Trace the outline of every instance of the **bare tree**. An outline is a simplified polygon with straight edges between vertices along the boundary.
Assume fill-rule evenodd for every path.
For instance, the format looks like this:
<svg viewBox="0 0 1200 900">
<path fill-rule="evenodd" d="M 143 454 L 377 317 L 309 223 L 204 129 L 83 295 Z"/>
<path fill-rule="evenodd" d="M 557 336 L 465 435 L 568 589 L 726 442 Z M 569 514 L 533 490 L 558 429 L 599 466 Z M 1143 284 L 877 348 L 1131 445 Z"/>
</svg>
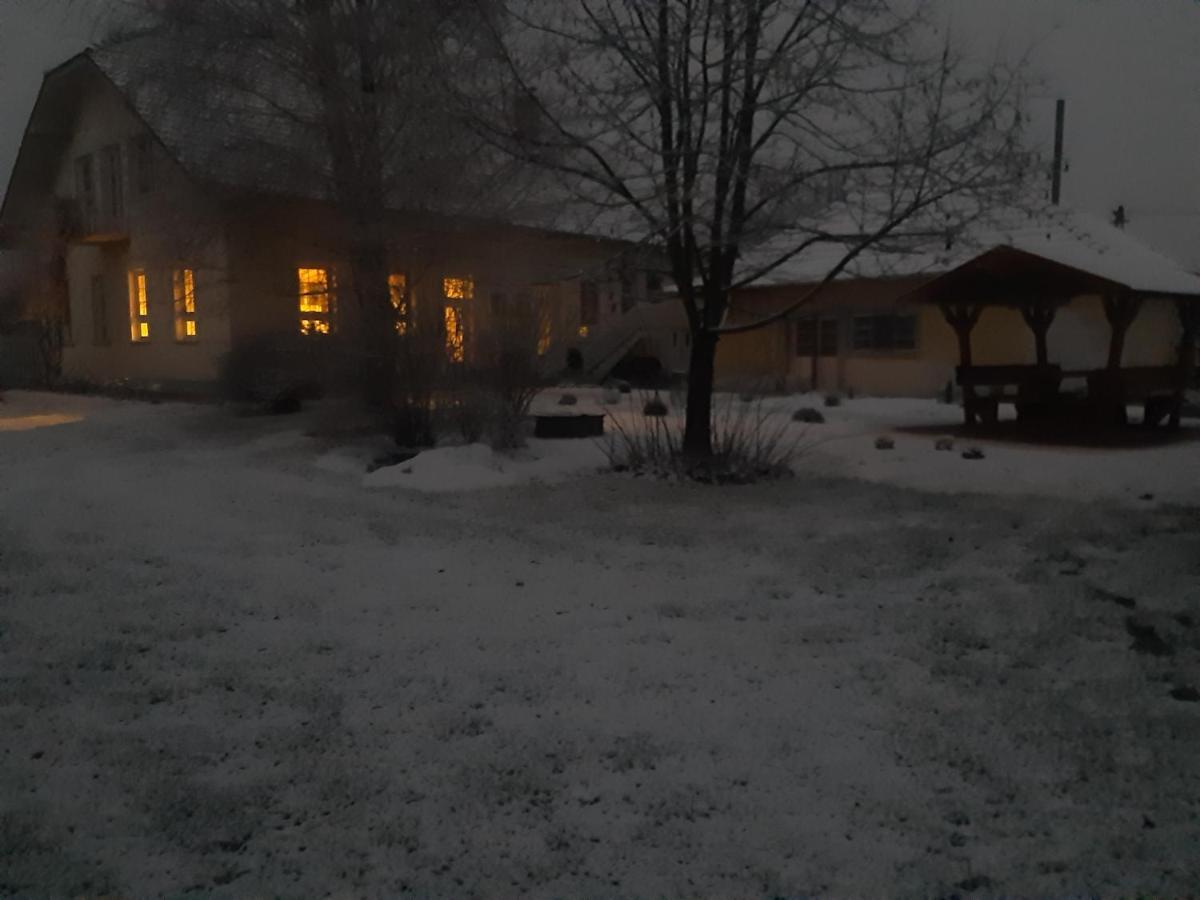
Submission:
<svg viewBox="0 0 1200 900">
<path fill-rule="evenodd" d="M 627 214 L 632 226 L 663 245 L 692 336 L 684 454 L 704 461 L 712 457 L 712 398 L 717 344 L 722 335 L 757 329 L 792 314 L 866 252 L 885 248 L 893 253 L 951 239 L 991 208 L 1007 203 L 1018 192 L 1029 161 L 1021 150 L 1019 81 L 995 60 L 974 70 L 959 58 L 916 0 L 513 0 L 504 14 L 489 17 L 496 58 L 465 90 L 466 108 L 481 133 L 512 156 L 542 165 L 573 198 L 608 214 Z M 819 247 L 828 264 L 819 285 L 785 309 L 753 321 L 728 321 L 732 292 Z M 524 116 L 495 115 L 495 84 L 502 83 Z"/>
<path fill-rule="evenodd" d="M 435 203 L 445 208 L 454 189 L 466 190 L 465 161 L 470 155 L 464 132 L 445 116 L 445 92 L 441 86 L 451 48 L 457 54 L 470 42 L 475 0 L 154 0 L 136 0 L 141 12 L 118 40 L 143 55 L 147 86 L 169 104 L 186 97 L 189 107 L 216 110 L 231 121 L 212 123 L 213 127 L 235 127 L 218 148 L 226 158 L 209 162 L 234 181 L 330 202 L 334 210 L 349 271 L 348 292 L 355 306 L 345 321 L 344 343 L 351 349 L 365 399 L 375 408 L 389 408 L 395 399 L 398 357 L 412 341 L 402 340 L 408 324 L 389 284 L 389 255 L 396 210 L 419 211 Z"/>
</svg>

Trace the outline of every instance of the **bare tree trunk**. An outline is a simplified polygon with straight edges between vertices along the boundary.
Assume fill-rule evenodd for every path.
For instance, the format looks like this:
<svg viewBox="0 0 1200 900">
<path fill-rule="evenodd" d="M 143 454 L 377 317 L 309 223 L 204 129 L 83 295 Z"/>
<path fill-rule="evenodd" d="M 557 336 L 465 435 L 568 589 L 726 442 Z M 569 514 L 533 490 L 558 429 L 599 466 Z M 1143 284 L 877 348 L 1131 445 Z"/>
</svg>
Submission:
<svg viewBox="0 0 1200 900">
<path fill-rule="evenodd" d="M 712 411 L 715 376 L 715 359 L 718 335 L 710 330 L 701 330 L 693 335 L 688 376 L 688 388 L 685 431 L 683 443 L 683 454 L 689 458 L 696 460 L 709 460 L 712 455 Z"/>
<path fill-rule="evenodd" d="M 352 253 L 351 266 L 357 307 L 350 351 L 358 358 L 353 360 L 353 376 L 368 407 L 375 410 L 391 409 L 396 354 L 394 318 L 391 314 L 385 247 L 379 242 L 368 239 L 356 243 Z"/>
</svg>

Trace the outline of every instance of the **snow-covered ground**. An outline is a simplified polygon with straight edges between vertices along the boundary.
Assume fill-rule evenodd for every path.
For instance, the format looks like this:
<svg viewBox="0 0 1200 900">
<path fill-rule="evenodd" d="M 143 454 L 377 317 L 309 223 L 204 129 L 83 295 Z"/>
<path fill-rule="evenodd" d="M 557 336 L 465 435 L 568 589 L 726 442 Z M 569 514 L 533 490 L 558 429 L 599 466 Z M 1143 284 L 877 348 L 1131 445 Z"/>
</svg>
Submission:
<svg viewBox="0 0 1200 900">
<path fill-rule="evenodd" d="M 988 444 L 982 462 L 932 450 L 933 437 L 897 432 L 895 451 L 875 451 L 873 437 L 924 418 L 949 425 L 955 412 L 937 405 L 856 400 L 836 409 L 792 481 L 723 490 L 594 473 L 603 456 L 540 442 L 510 468 L 478 448 L 446 449 L 364 477 L 366 451 L 305 437 L 303 419 L 232 418 L 221 409 L 12 393 L 0 409 L 0 897 L 78 895 L 692 897 L 1186 894 L 1200 884 L 1200 705 L 1187 690 L 1200 686 L 1200 532 L 1195 442 L 1139 451 L 1073 451 Z M 477 490 L 431 491 L 473 470 Z"/>
<path fill-rule="evenodd" d="M 1200 504 L 1200 421 L 1190 420 L 1186 439 L 1143 447 L 1088 448 L 1040 445 L 966 437 L 956 437 L 953 452 L 937 451 L 938 438 L 958 431 L 963 419 L 959 407 L 928 400 L 849 398 L 837 407 L 825 408 L 822 395 L 804 395 L 764 399 L 762 408 L 773 420 L 787 424 L 789 438 L 799 449 L 796 467 L 802 473 L 847 477 L 949 494 L 1021 494 L 1069 498 Z M 426 452 L 410 462 L 364 475 L 367 463 L 380 452 L 379 446 L 336 447 L 317 460 L 318 467 L 348 475 L 370 487 L 400 488 L 436 493 L 509 486 L 535 481 L 553 483 L 598 470 L 608 463 L 601 441 L 532 441 L 528 449 L 515 455 L 495 454 L 483 445 L 445 447 Z M 597 389 L 571 389 L 580 403 L 563 407 L 556 401 L 563 391 L 549 391 L 535 403 L 534 413 L 601 413 L 628 429 L 646 426 L 641 410 L 647 394 L 622 395 L 613 402 Z M 790 424 L 792 413 L 800 407 L 816 408 L 827 420 L 821 425 Z M 723 395 L 718 401 L 718 414 L 736 415 L 741 399 Z M 679 427 L 680 399 L 662 396 L 672 409 L 672 427 Z M 886 435 L 894 439 L 894 450 L 877 450 L 874 439 Z M 976 446 L 984 451 L 984 460 L 963 459 L 962 451 Z M 1135 422 L 1141 411 L 1130 410 Z"/>
</svg>

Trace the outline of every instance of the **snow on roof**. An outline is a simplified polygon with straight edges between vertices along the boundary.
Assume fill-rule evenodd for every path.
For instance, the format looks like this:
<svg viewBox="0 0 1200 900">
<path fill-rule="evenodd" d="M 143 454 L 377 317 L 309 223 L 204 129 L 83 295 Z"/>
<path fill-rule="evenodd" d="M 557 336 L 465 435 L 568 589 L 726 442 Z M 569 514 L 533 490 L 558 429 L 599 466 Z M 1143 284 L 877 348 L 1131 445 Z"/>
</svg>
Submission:
<svg viewBox="0 0 1200 900">
<path fill-rule="evenodd" d="M 1007 246 L 1102 278 L 1144 294 L 1200 295 L 1200 278 L 1122 229 L 1113 227 L 1088 214 L 1056 208 L 1036 214 L 1012 214 L 998 218 L 999 223 L 964 234 L 950 246 L 927 243 L 901 247 L 897 244 L 864 252 L 841 273 L 837 280 L 872 279 L 942 273 L 952 270 L 992 248 Z M 757 287 L 815 283 L 821 281 L 846 253 L 845 244 L 820 244 L 784 262 L 751 283 Z M 743 277 L 768 264 L 797 243 L 797 232 L 783 232 L 744 253 L 738 265 Z"/>
</svg>

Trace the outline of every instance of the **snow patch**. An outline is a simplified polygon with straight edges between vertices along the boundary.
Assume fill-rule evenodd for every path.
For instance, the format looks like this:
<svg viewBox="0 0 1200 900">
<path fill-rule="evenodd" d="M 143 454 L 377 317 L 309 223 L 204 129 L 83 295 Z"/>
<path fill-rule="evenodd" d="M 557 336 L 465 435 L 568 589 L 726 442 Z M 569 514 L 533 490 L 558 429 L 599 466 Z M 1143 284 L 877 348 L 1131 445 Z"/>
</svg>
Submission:
<svg viewBox="0 0 1200 900">
<path fill-rule="evenodd" d="M 597 470 L 605 461 L 603 449 L 597 442 L 585 440 L 551 441 L 531 440 L 526 449 L 510 454 L 497 452 L 483 444 L 443 447 L 424 451 L 410 461 L 379 469 L 364 476 L 362 484 L 370 488 L 403 488 L 432 493 L 453 492 L 513 486 L 524 483 L 561 481 L 571 476 Z"/>
</svg>

